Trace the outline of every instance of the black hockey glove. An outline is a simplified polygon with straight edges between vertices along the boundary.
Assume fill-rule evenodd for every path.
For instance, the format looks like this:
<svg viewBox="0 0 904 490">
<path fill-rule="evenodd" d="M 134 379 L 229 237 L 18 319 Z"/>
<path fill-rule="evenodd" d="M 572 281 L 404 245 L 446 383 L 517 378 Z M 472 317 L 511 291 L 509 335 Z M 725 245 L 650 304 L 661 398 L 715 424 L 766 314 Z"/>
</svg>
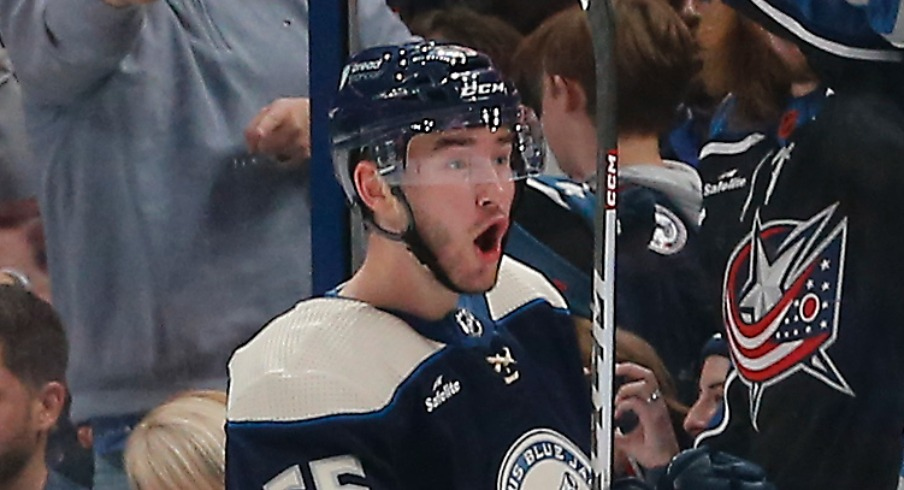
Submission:
<svg viewBox="0 0 904 490">
<path fill-rule="evenodd" d="M 723 452 L 713 451 L 706 447 L 703 447 L 684 451 L 673 458 L 669 465 L 666 473 L 659 482 L 656 490 L 776 490 L 775 486 L 767 481 L 765 471 L 755 464 Z"/>
</svg>

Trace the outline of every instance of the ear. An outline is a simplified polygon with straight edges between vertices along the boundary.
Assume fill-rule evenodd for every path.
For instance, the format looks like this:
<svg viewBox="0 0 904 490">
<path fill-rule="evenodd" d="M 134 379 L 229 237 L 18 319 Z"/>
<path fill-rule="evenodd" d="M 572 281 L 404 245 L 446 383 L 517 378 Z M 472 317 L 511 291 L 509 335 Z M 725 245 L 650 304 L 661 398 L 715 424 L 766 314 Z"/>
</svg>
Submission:
<svg viewBox="0 0 904 490">
<path fill-rule="evenodd" d="M 558 75 L 546 75 L 544 82 L 544 89 L 551 100 L 555 103 L 561 104 L 563 110 L 568 113 L 575 112 L 587 112 L 587 95 L 584 90 L 578 82 L 572 79 Z"/>
<path fill-rule="evenodd" d="M 49 431 L 56 423 L 59 418 L 65 404 L 67 389 L 62 383 L 54 381 L 47 383 L 42 387 L 37 395 L 34 408 L 36 412 L 34 419 L 38 429 L 43 432 Z"/>
<path fill-rule="evenodd" d="M 583 87 L 576 80 L 564 79 L 567 98 L 567 103 L 566 107 L 569 112 L 577 112 L 586 114 L 587 112 L 588 97 Z"/>
<path fill-rule="evenodd" d="M 374 218 L 383 221 L 399 214 L 399 204 L 390 187 L 380 175 L 375 162 L 366 160 L 361 162 L 354 168 L 353 181 L 359 196 L 364 205 L 372 211 Z"/>
<path fill-rule="evenodd" d="M 543 74 L 543 93 L 544 107 L 550 105 L 564 105 L 565 101 L 565 85 L 564 78 L 558 75 Z"/>
<path fill-rule="evenodd" d="M 388 187 L 379 175 L 376 164 L 374 162 L 366 160 L 358 163 L 355 167 L 352 178 L 357 192 L 360 198 L 367 207 L 374 211 L 382 205 L 389 192 Z"/>
</svg>

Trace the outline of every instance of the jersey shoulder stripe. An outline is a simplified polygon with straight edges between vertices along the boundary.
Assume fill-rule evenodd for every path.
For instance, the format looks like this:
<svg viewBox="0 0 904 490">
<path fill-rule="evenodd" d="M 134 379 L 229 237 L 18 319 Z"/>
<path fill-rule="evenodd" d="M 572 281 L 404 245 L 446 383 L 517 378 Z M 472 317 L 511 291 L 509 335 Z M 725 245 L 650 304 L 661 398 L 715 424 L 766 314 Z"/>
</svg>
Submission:
<svg viewBox="0 0 904 490">
<path fill-rule="evenodd" d="M 501 263 L 496 286 L 486 294 L 487 302 L 491 318 L 495 321 L 499 320 L 531 302 L 538 300 L 546 301 L 555 308 L 567 310 L 567 304 L 560 292 L 556 289 L 542 273 L 509 256 L 504 256 Z"/>
<path fill-rule="evenodd" d="M 745 135 L 744 138 L 737 141 L 712 141 L 705 144 L 700 151 L 699 158 L 701 160 L 714 155 L 739 155 L 749 150 L 754 146 L 766 138 L 764 134 L 756 132 Z"/>
<path fill-rule="evenodd" d="M 424 361 L 442 348 L 442 344 L 421 336 L 401 319 L 362 302 L 339 298 L 318 298 L 300 302 L 293 309 L 274 320 L 249 342 L 234 353 L 229 363 L 230 376 L 228 418 L 230 422 L 269 421 L 297 421 L 344 413 L 366 413 L 376 411 L 389 404 L 397 387 Z"/>
</svg>

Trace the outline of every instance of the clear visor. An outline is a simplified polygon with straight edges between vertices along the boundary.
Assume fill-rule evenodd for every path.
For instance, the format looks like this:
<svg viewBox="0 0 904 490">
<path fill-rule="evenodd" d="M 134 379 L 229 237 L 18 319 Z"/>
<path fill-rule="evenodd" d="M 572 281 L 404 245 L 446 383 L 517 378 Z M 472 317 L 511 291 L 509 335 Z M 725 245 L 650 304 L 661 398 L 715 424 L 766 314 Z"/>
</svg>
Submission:
<svg viewBox="0 0 904 490">
<path fill-rule="evenodd" d="M 516 181 L 540 174 L 543 170 L 544 158 L 542 130 L 535 114 L 529 108 L 519 107 L 506 111 L 495 108 L 484 108 L 472 118 L 446 118 L 426 119 L 410 125 L 407 129 L 360 150 L 366 158 L 375 162 L 381 175 L 389 185 L 425 185 Z M 353 203 L 356 192 L 347 163 L 355 158 L 349 149 L 334 147 L 333 155 L 339 180 L 349 200 Z"/>
<path fill-rule="evenodd" d="M 478 183 L 515 181 L 539 174 L 543 167 L 542 133 L 536 116 L 528 109 L 520 108 L 517 113 L 504 118 L 497 114 L 491 123 L 486 117 L 471 124 L 465 122 L 451 123 L 444 127 L 426 132 L 417 132 L 407 140 L 404 150 L 404 158 L 380 159 L 380 172 L 390 185 L 431 185 L 451 183 Z M 397 156 L 403 152 L 391 152 Z M 507 118 L 508 124 L 502 123 Z"/>
<path fill-rule="evenodd" d="M 387 175 L 389 182 L 405 185 L 426 185 L 448 183 L 471 183 L 508 182 L 517 179 L 520 173 L 516 167 L 513 146 L 514 133 L 507 129 L 492 131 L 485 128 L 476 128 L 440 132 L 415 136 L 409 143 L 404 172 L 392 172 Z"/>
</svg>

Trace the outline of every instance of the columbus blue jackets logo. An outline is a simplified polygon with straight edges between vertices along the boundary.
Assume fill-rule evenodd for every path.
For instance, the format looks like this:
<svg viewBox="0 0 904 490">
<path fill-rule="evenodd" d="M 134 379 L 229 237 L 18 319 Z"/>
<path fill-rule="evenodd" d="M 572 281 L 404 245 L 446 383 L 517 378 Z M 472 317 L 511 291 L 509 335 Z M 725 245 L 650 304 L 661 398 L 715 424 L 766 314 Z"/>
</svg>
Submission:
<svg viewBox="0 0 904 490">
<path fill-rule="evenodd" d="M 854 397 L 853 391 L 825 350 L 836 341 L 840 313 L 847 225 L 847 218 L 835 216 L 836 204 L 825 209 L 806 221 L 781 220 L 762 223 L 758 215 L 753 219 L 753 231 L 735 250 L 729 260 L 725 277 L 723 301 L 729 344 L 740 377 L 750 390 L 750 408 L 751 420 L 755 427 L 763 391 L 798 371 L 803 371 L 838 391 Z"/>
<path fill-rule="evenodd" d="M 592 471 L 586 455 L 573 443 L 563 435 L 552 429 L 533 429 L 526 433 L 514 443 L 507 453 L 499 470 L 496 490 L 590 490 L 592 482 Z"/>
<path fill-rule="evenodd" d="M 672 255 L 682 251 L 687 242 L 688 234 L 687 229 L 683 222 L 676 214 L 666 207 L 659 204 L 655 204 L 655 228 L 651 240 L 648 245 L 649 249 L 661 255 Z"/>
</svg>

